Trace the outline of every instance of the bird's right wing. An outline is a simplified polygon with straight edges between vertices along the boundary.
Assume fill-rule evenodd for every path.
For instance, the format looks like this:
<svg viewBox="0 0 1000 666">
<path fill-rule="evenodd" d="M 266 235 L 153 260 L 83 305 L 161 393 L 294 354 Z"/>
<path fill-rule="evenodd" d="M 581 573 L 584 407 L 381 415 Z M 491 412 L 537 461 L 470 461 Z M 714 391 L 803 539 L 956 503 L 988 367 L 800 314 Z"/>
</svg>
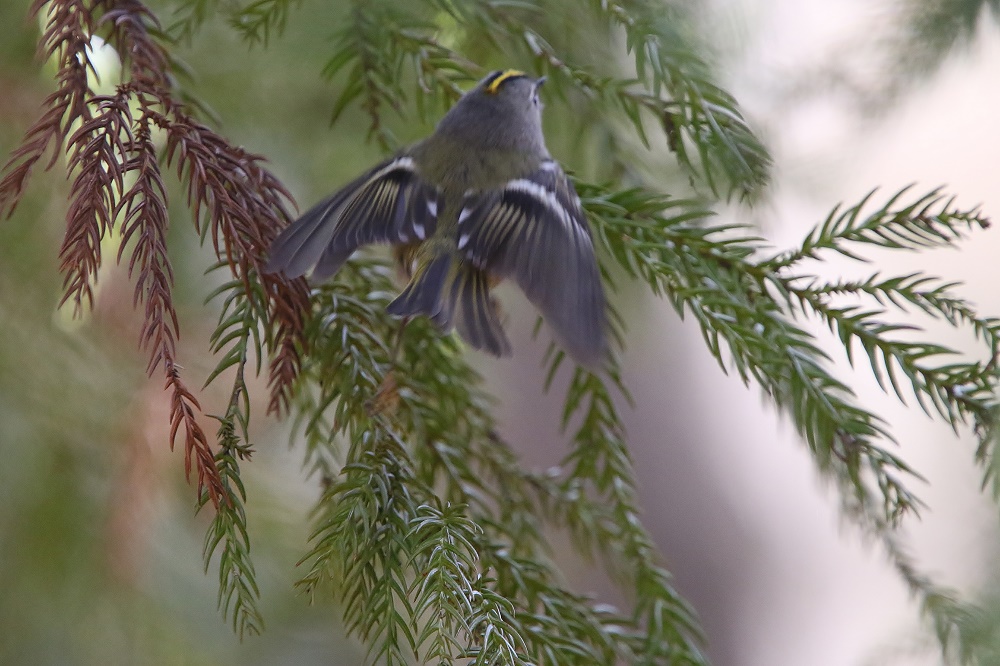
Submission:
<svg viewBox="0 0 1000 666">
<path fill-rule="evenodd" d="M 514 279 L 541 313 L 567 351 L 581 364 L 591 367 L 598 365 L 604 357 L 606 320 L 605 299 L 589 226 L 574 188 L 556 162 L 549 159 L 530 175 L 509 181 L 499 190 L 469 194 L 460 215 L 458 246 L 470 263 L 489 274 Z"/>
<path fill-rule="evenodd" d="M 363 245 L 373 243 L 403 243 L 422 240 L 433 234 L 436 225 L 439 200 L 438 189 L 421 180 L 412 157 L 404 154 L 383 162 L 309 210 L 280 234 L 270 248 L 266 271 L 283 273 L 290 278 L 302 276 L 311 269 L 313 280 L 322 280 L 334 274 L 354 251 Z"/>
</svg>

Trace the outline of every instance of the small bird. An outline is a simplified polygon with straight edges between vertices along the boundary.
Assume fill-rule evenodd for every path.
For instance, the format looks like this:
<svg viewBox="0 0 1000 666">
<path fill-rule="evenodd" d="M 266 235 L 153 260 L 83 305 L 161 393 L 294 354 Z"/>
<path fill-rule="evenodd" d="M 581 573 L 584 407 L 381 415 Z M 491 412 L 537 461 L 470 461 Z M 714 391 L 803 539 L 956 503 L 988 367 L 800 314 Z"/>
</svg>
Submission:
<svg viewBox="0 0 1000 666">
<path fill-rule="evenodd" d="M 296 278 L 312 270 L 311 278 L 318 282 L 335 274 L 358 247 L 372 243 L 391 244 L 409 282 L 400 295 L 387 306 L 388 313 L 403 317 L 427 315 L 446 333 L 454 327 L 469 345 L 497 356 L 510 355 L 511 349 L 489 290 L 500 281 L 512 278 L 541 313 L 562 346 L 578 363 L 592 368 L 600 364 L 606 352 L 605 300 L 591 233 L 576 192 L 559 164 L 551 158 L 543 138 L 539 90 L 546 78 L 533 78 L 518 70 L 494 71 L 459 99 L 438 124 L 432 135 L 376 166 L 312 208 L 282 232 L 272 244 L 265 270 Z"/>
</svg>

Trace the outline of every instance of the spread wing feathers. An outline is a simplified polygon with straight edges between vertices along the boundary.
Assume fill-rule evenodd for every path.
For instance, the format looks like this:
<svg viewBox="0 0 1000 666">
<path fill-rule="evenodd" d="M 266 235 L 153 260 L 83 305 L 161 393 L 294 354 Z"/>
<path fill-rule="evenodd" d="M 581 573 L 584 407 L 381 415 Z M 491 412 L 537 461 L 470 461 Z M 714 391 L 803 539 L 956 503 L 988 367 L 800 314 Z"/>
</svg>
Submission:
<svg viewBox="0 0 1000 666">
<path fill-rule="evenodd" d="M 313 268 L 313 279 L 321 280 L 333 275 L 359 246 L 371 243 L 397 243 L 425 239 L 433 233 L 436 225 L 439 193 L 436 188 L 421 180 L 412 159 L 405 154 L 380 164 L 309 210 L 282 232 L 271 246 L 268 263 L 264 269 L 268 272 L 282 272 L 289 277 L 299 277 Z"/>
<path fill-rule="evenodd" d="M 460 213 L 458 246 L 470 263 L 487 273 L 514 279 L 539 310 L 567 351 L 581 364 L 592 367 L 600 364 L 605 352 L 605 299 L 589 227 L 574 189 L 557 163 L 547 159 L 537 171 L 523 178 L 510 181 L 500 190 L 469 194 Z"/>
</svg>

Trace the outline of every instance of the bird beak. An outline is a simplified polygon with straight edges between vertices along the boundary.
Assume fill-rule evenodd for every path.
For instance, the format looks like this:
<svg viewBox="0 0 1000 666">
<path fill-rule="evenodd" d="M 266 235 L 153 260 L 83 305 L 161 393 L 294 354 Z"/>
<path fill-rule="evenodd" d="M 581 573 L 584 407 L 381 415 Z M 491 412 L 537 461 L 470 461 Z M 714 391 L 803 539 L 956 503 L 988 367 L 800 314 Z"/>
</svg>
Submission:
<svg viewBox="0 0 1000 666">
<path fill-rule="evenodd" d="M 539 78 L 536 81 L 536 89 L 541 87 L 546 81 L 547 77 L 544 76 Z"/>
</svg>

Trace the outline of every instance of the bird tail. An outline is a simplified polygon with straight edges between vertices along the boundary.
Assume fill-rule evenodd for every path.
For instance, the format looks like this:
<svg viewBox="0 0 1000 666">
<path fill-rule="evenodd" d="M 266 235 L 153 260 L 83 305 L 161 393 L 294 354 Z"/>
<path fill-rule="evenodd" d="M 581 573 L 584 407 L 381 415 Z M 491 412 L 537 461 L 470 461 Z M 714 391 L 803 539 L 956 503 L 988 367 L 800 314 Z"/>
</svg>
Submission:
<svg viewBox="0 0 1000 666">
<path fill-rule="evenodd" d="M 393 315 L 402 316 L 426 315 L 447 331 L 451 326 L 451 318 L 452 304 L 443 298 L 447 281 L 452 268 L 452 258 L 447 254 L 438 254 L 426 264 L 418 267 L 403 292 L 387 306 L 387 312 Z"/>
<path fill-rule="evenodd" d="M 486 273 L 468 266 L 453 286 L 453 300 L 460 310 L 456 325 L 459 333 L 471 346 L 497 356 L 508 356 L 511 352 L 511 346 L 503 330 L 497 308 L 489 293 L 489 282 Z"/>
<path fill-rule="evenodd" d="M 511 352 L 511 346 L 503 330 L 497 310 L 489 294 L 489 282 L 485 273 L 467 266 L 462 266 L 455 271 L 452 257 L 445 253 L 433 258 L 426 264 L 418 268 L 403 292 L 387 306 L 387 312 L 396 316 L 427 315 L 444 331 L 449 331 L 454 325 L 463 339 L 471 346 L 498 356 L 508 356 Z"/>
</svg>

